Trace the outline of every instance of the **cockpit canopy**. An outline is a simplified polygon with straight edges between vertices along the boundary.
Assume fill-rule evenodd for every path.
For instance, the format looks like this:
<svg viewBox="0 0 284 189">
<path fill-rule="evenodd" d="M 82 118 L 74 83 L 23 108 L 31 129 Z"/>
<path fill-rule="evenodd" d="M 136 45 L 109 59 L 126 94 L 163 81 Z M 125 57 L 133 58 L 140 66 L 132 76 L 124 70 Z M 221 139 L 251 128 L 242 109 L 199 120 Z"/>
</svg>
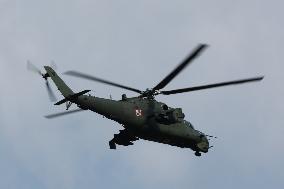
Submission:
<svg viewBox="0 0 284 189">
<path fill-rule="evenodd" d="M 171 124 L 174 123 L 181 122 L 183 121 L 185 116 L 181 108 L 171 108 L 166 105 L 167 104 L 162 103 L 160 107 L 162 108 L 159 111 L 159 112 L 156 117 L 158 122 L 159 121 L 165 123 Z"/>
<path fill-rule="evenodd" d="M 181 108 L 175 108 L 177 109 L 172 109 L 172 111 L 170 111 L 167 113 L 169 117 L 169 119 L 173 121 L 174 122 L 179 122 L 183 121 L 184 117 L 185 117 L 184 113 L 183 113 Z"/>
</svg>

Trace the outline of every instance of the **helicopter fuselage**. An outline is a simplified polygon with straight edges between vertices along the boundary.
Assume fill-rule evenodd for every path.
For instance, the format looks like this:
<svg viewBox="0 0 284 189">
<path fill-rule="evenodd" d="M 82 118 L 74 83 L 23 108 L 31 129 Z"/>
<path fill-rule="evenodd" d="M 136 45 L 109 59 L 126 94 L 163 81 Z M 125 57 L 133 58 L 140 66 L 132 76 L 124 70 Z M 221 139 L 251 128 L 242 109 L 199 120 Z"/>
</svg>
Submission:
<svg viewBox="0 0 284 189">
<path fill-rule="evenodd" d="M 209 146 L 208 140 L 204 134 L 194 128 L 188 121 L 184 120 L 184 115 L 180 108 L 171 108 L 164 104 L 153 99 L 143 98 L 141 97 L 127 98 L 123 96 L 122 100 L 116 100 L 100 98 L 88 95 L 82 95 L 75 102 L 80 108 L 93 111 L 119 123 L 132 134 L 141 139 L 167 144 L 184 148 L 190 148 L 195 151 L 207 153 L 208 152 Z"/>
</svg>

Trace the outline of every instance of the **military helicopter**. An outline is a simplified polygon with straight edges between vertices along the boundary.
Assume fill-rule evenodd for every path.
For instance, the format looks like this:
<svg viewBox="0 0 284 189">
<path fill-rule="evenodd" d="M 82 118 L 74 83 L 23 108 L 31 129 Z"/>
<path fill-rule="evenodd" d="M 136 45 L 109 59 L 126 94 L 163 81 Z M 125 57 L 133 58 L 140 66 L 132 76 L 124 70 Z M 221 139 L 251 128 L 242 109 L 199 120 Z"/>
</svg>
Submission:
<svg viewBox="0 0 284 189">
<path fill-rule="evenodd" d="M 138 96 L 129 98 L 123 93 L 121 100 L 116 100 L 101 98 L 87 94 L 91 90 L 84 90 L 77 93 L 73 92 L 50 66 L 44 66 L 46 73 L 43 73 L 29 62 L 28 68 L 40 74 L 46 81 L 47 90 L 51 100 L 56 100 L 48 82 L 48 78 L 51 78 L 64 98 L 54 105 L 66 104 L 67 111 L 73 103 L 77 105 L 79 109 L 44 116 L 49 119 L 85 110 L 89 110 L 97 113 L 122 125 L 124 129 L 114 136 L 109 142 L 110 149 L 116 149 L 116 145 L 121 145 L 125 146 L 132 145 L 135 140 L 142 139 L 184 148 L 189 148 L 193 150 L 196 156 L 201 156 L 201 152 L 206 154 L 212 146 L 209 146 L 210 135 L 207 135 L 200 131 L 196 130 L 190 122 L 185 120 L 185 116 L 181 108 L 176 108 L 170 107 L 165 103 L 156 101 L 155 98 L 158 95 L 169 95 L 206 89 L 224 86 L 248 83 L 263 80 L 263 76 L 244 79 L 224 82 L 192 87 L 172 90 L 161 90 L 169 83 L 188 65 L 206 49 L 207 44 L 199 44 L 177 67 L 153 88 L 144 90 L 144 91 L 99 78 L 76 71 L 68 71 L 64 74 L 97 82 L 117 87 L 138 93 Z"/>
</svg>

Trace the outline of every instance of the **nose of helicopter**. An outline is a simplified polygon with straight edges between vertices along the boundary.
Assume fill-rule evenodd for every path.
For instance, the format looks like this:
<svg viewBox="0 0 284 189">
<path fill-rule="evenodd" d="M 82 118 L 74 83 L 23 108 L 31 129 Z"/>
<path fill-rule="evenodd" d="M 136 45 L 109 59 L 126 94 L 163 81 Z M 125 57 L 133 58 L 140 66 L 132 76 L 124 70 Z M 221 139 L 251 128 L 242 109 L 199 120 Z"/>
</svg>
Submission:
<svg viewBox="0 0 284 189">
<path fill-rule="evenodd" d="M 202 134 L 200 135 L 201 141 L 197 143 L 197 147 L 199 150 L 200 151 L 206 153 L 207 153 L 209 148 L 209 144 L 208 140 L 205 135 Z"/>
</svg>

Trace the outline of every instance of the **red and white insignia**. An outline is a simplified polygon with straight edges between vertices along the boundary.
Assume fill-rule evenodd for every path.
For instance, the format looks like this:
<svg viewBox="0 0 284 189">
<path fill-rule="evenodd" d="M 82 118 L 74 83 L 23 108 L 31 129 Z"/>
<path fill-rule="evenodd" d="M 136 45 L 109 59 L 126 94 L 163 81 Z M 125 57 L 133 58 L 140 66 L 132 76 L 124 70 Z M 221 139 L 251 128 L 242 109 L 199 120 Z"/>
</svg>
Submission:
<svg viewBox="0 0 284 189">
<path fill-rule="evenodd" d="M 142 110 L 140 109 L 136 109 L 135 112 L 137 117 L 143 116 L 142 115 Z"/>
</svg>

